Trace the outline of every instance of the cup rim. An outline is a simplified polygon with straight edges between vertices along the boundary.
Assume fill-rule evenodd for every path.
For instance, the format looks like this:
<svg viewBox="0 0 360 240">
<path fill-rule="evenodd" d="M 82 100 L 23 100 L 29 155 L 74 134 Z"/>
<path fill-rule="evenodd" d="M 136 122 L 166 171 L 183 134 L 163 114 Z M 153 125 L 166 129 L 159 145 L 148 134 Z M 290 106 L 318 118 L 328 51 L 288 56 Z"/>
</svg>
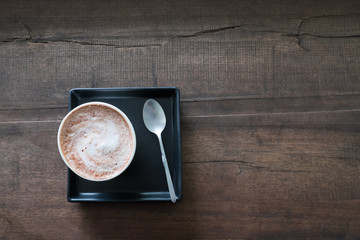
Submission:
<svg viewBox="0 0 360 240">
<path fill-rule="evenodd" d="M 70 170 L 78 176 L 84 179 L 91 181 L 98 182 L 102 182 L 110 180 L 115 178 L 122 174 L 128 167 L 131 163 L 133 160 L 136 150 L 136 136 L 134 128 L 131 122 L 125 113 L 122 111 L 117 107 L 111 104 L 103 102 L 97 101 L 92 101 L 80 105 L 76 107 L 66 114 L 64 118 L 62 120 L 58 129 L 57 138 L 57 143 L 59 152 L 63 161 Z M 117 112 L 124 118 L 129 127 L 133 141 L 133 145 L 131 154 L 128 161 L 124 167 L 116 174 L 111 176 L 111 177 L 103 179 L 94 179 L 86 177 L 81 175 L 74 169 L 70 166 L 65 157 L 62 151 L 60 141 L 60 134 L 62 130 L 64 124 L 66 120 L 71 114 L 79 109 L 90 105 L 99 105 L 103 106 L 108 107 Z"/>
</svg>

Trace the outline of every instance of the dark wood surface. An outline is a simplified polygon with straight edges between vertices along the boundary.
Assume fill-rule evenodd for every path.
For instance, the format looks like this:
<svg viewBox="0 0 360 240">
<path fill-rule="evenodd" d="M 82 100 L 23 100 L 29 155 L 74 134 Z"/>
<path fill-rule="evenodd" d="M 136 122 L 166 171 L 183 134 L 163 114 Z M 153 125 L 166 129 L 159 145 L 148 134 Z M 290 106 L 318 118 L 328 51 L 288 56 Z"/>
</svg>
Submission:
<svg viewBox="0 0 360 240">
<path fill-rule="evenodd" d="M 360 239 L 360 5 L 359 1 L 170 1 L 39 1 L 15 1 L 2 1 L 0 14 L 0 239 L 294 239 Z M 183 199 L 175 205 L 169 202 L 137 203 L 93 203 L 75 204 L 66 202 L 66 168 L 57 150 L 56 135 L 60 121 L 67 111 L 68 90 L 75 87 L 149 87 L 153 86 L 178 86 L 181 92 L 181 114 L 183 165 Z"/>
</svg>

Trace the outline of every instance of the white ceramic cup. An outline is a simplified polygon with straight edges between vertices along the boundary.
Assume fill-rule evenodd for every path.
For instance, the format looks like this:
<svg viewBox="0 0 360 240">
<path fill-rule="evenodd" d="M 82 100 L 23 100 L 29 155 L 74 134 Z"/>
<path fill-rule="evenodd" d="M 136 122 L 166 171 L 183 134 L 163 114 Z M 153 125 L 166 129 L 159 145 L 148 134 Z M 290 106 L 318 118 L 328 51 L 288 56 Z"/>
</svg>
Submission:
<svg viewBox="0 0 360 240">
<path fill-rule="evenodd" d="M 121 110 L 114 106 L 110 104 L 102 102 L 90 102 L 78 106 L 69 112 L 63 119 L 59 127 L 58 132 L 57 138 L 58 148 L 61 156 L 64 162 L 74 173 L 83 178 L 87 180 L 100 182 L 109 180 L 114 178 L 118 176 L 124 172 L 128 167 L 131 163 L 134 157 L 136 149 L 136 137 L 135 132 L 133 126 L 131 122 L 128 118 Z M 74 114 L 79 111 L 80 111 L 86 107 L 90 107 L 89 109 L 94 106 L 109 109 L 114 111 L 119 114 L 119 118 L 122 118 L 126 125 L 128 130 L 130 130 L 131 142 L 132 148 L 125 163 L 121 163 L 122 167 L 113 171 L 113 174 L 109 174 L 109 176 L 101 178 L 101 177 L 90 176 L 90 173 L 88 176 L 79 170 L 81 167 L 76 168 L 76 159 L 84 166 L 87 161 L 83 161 L 79 152 L 73 153 L 79 158 L 72 158 L 67 153 L 66 155 L 67 150 L 64 150 L 65 146 L 64 142 L 61 142 L 68 137 L 64 137 L 64 124 L 74 120 L 78 114 Z M 100 138 L 111 145 L 115 145 L 113 139 L 105 139 L 108 135 L 113 136 L 110 133 Z M 69 139 L 73 138 L 78 140 L 83 137 L 81 134 L 67 134 L 73 136 Z M 90 126 L 91 121 L 86 123 Z M 105 127 L 105 131 L 108 131 L 109 129 Z M 96 145 L 91 148 L 96 149 Z M 116 159 L 112 159 L 113 163 Z M 83 147 L 86 148 L 86 146 Z"/>
</svg>

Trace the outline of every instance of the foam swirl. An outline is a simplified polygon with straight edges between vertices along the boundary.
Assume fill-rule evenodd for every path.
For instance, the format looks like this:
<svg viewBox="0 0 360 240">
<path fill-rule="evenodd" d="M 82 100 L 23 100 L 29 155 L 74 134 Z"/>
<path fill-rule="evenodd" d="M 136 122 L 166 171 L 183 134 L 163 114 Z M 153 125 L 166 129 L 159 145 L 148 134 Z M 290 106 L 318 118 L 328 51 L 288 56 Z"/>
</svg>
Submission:
<svg viewBox="0 0 360 240">
<path fill-rule="evenodd" d="M 60 137 L 61 146 L 68 165 L 80 175 L 86 178 L 99 180 L 108 178 L 115 175 L 124 168 L 131 156 L 133 145 L 133 141 L 129 127 L 124 118 L 117 112 L 111 108 L 98 105 L 89 105 L 79 109 L 71 114 L 64 122 L 62 133 Z"/>
</svg>

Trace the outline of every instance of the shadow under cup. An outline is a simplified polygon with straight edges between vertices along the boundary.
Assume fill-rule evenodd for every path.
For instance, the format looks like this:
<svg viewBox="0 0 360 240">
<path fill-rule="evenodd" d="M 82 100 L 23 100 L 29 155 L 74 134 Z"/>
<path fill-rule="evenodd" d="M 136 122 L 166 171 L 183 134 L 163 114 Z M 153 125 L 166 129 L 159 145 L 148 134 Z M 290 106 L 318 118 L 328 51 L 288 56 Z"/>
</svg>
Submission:
<svg viewBox="0 0 360 240">
<path fill-rule="evenodd" d="M 136 135 L 132 124 L 126 115 L 118 108 L 110 104 L 102 102 L 90 102 L 78 106 L 69 112 L 62 121 L 59 127 L 57 138 L 58 148 L 61 156 L 66 165 L 77 175 L 87 180 L 100 182 L 112 179 L 124 172 L 131 163 L 134 157 L 136 148 Z"/>
</svg>

